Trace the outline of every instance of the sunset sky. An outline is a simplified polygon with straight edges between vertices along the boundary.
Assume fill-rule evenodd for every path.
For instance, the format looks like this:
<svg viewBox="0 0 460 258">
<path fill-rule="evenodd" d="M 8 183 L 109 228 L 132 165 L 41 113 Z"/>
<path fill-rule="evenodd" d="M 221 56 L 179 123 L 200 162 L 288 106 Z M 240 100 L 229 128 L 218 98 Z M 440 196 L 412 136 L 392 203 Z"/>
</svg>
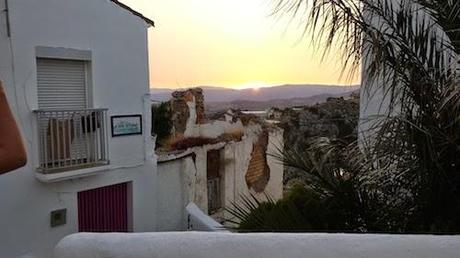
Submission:
<svg viewBox="0 0 460 258">
<path fill-rule="evenodd" d="M 123 0 L 123 2 L 155 21 L 157 27 L 149 29 L 150 73 L 150 84 L 152 88 L 179 88 L 195 86 L 221 86 L 235 88 L 259 87 L 282 84 L 346 84 L 355 83 L 359 80 L 339 80 L 340 58 L 338 54 L 331 55 L 321 63 L 321 54 L 312 47 L 307 39 L 301 40 L 302 30 L 295 21 L 288 25 L 288 19 L 278 19 L 270 15 L 272 0 Z"/>
</svg>

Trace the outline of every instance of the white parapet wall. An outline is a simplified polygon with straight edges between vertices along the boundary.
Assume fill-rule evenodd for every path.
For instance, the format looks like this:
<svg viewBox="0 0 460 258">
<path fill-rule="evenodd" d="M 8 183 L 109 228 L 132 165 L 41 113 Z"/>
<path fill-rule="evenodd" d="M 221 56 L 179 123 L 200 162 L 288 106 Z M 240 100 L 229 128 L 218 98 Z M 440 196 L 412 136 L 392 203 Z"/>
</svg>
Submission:
<svg viewBox="0 0 460 258">
<path fill-rule="evenodd" d="M 174 233 L 142 233 L 124 234 L 120 233 L 98 234 L 84 233 L 67 236 L 55 248 L 54 258 L 150 258 L 154 257 L 171 258 L 306 258 L 443 258 L 460 258 L 460 236 L 399 235 L 347 234 L 247 234 L 225 233 L 183 232 Z"/>
</svg>

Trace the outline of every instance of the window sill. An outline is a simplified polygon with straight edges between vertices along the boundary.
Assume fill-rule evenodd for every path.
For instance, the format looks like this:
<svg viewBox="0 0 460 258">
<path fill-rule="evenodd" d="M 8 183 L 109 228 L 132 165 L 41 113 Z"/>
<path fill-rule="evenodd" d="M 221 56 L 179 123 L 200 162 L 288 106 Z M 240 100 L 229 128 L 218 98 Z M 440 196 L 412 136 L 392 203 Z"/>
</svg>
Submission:
<svg viewBox="0 0 460 258">
<path fill-rule="evenodd" d="M 104 165 L 102 166 L 94 167 L 82 169 L 63 172 L 58 173 L 46 174 L 38 172 L 35 172 L 35 176 L 40 182 L 47 183 L 52 183 L 62 181 L 91 176 L 110 170 L 113 167 L 109 165 Z"/>
</svg>

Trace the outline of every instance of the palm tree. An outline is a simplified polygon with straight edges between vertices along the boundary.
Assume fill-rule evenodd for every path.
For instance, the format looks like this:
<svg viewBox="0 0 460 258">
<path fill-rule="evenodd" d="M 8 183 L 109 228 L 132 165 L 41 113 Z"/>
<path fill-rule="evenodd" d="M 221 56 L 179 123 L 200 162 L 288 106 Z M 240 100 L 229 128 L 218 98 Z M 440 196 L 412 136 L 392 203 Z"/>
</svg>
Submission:
<svg viewBox="0 0 460 258">
<path fill-rule="evenodd" d="M 275 0 L 274 14 L 303 18 L 305 30 L 317 42 L 317 38 L 325 39 L 326 52 L 335 46 L 339 46 L 344 58 L 344 67 L 351 67 L 354 71 L 363 63 L 363 92 L 371 94 L 377 87 L 388 102 L 388 107 L 384 113 L 373 120 L 372 132 L 375 132 L 370 142 L 371 158 L 362 166 L 366 171 L 365 178 L 383 191 L 391 193 L 399 199 L 400 209 L 410 207 L 411 217 L 404 230 L 419 231 L 460 231 L 460 91 L 456 69 L 457 56 L 460 52 L 460 2 L 452 0 Z"/>
<path fill-rule="evenodd" d="M 325 53 L 338 46 L 342 53 L 345 67 L 350 67 L 353 72 L 363 64 L 363 96 L 379 90 L 388 102 L 385 112 L 373 119 L 370 131 L 374 133 L 372 139 L 364 139 L 359 150 L 331 142 L 313 143 L 306 151 L 295 149 L 286 149 L 280 158 L 286 166 L 297 168 L 301 177 L 314 197 L 327 212 L 315 210 L 316 214 L 340 214 L 343 219 L 334 230 L 341 231 L 452 232 L 460 232 L 460 86 L 456 69 L 457 57 L 460 52 L 460 3 L 456 0 L 275 0 L 274 14 L 300 17 L 305 29 L 305 35 L 311 35 L 313 43 L 325 48 Z M 265 215 L 257 208 L 259 204 L 247 200 L 244 204 L 236 207 L 240 212 L 237 217 L 244 222 L 253 217 L 262 222 Z M 285 221 L 297 219 L 300 211 L 290 208 L 288 214 L 281 214 L 282 218 L 272 219 L 269 221 L 284 221 L 276 225 L 289 229 L 293 226 Z M 331 229 L 324 225 L 336 222 L 337 217 L 333 216 L 319 224 L 320 229 Z M 275 207 L 277 203 L 269 202 L 271 208 Z M 318 44 L 318 38 L 326 44 Z"/>
<path fill-rule="evenodd" d="M 369 184 L 362 178 L 362 166 L 364 157 L 357 155 L 360 151 L 355 143 L 349 144 L 342 140 L 322 137 L 311 141 L 305 151 L 291 146 L 278 151 L 274 156 L 286 166 L 297 170 L 298 183 L 280 200 L 276 202 L 268 197 L 266 201 L 262 202 L 253 196 L 247 197 L 243 196 L 239 202 L 235 202 L 232 207 L 226 210 L 235 217 L 227 222 L 237 225 L 237 231 L 271 231 L 290 232 L 297 231 L 306 232 L 310 231 L 343 232 L 403 232 L 407 214 L 406 209 L 402 209 L 400 204 L 391 200 L 385 193 Z"/>
</svg>

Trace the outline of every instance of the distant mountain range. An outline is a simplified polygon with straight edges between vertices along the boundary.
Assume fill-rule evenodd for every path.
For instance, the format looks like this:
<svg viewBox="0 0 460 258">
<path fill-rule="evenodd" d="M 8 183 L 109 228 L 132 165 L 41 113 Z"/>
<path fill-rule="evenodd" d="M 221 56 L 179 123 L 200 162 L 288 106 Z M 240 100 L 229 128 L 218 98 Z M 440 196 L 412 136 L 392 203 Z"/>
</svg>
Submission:
<svg viewBox="0 0 460 258">
<path fill-rule="evenodd" d="M 245 89 L 239 90 L 215 87 L 202 87 L 205 97 L 205 108 L 207 113 L 214 113 L 230 109 L 234 109 L 256 111 L 265 110 L 272 107 L 284 108 L 289 107 L 312 105 L 326 101 L 329 97 L 345 97 L 359 90 L 359 86 L 333 86 L 311 85 L 283 85 L 274 87 L 260 88 L 256 90 L 252 89 Z M 171 99 L 171 93 L 176 90 L 168 89 L 153 89 L 151 95 L 152 100 L 159 101 L 167 101 Z"/>
<path fill-rule="evenodd" d="M 267 101 L 300 98 L 306 98 L 324 94 L 329 94 L 336 95 L 354 91 L 360 88 L 357 86 L 337 86 L 315 85 L 282 85 L 278 86 L 256 89 L 245 89 L 239 90 L 226 88 L 203 86 L 205 101 L 206 103 L 215 102 L 249 101 Z M 156 101 L 165 101 L 169 100 L 174 89 L 152 89 L 151 93 L 152 99 Z"/>
<path fill-rule="evenodd" d="M 282 108 L 295 107 L 306 106 L 310 106 L 321 103 L 326 102 L 328 98 L 349 97 L 354 92 L 358 93 L 356 89 L 355 91 L 339 94 L 321 94 L 310 97 L 304 98 L 278 99 L 271 100 L 267 101 L 253 101 L 239 100 L 228 102 L 209 102 L 205 103 L 205 107 L 206 113 L 210 114 L 219 112 L 231 109 L 253 111 L 261 111 L 266 110 L 273 107 Z"/>
</svg>

